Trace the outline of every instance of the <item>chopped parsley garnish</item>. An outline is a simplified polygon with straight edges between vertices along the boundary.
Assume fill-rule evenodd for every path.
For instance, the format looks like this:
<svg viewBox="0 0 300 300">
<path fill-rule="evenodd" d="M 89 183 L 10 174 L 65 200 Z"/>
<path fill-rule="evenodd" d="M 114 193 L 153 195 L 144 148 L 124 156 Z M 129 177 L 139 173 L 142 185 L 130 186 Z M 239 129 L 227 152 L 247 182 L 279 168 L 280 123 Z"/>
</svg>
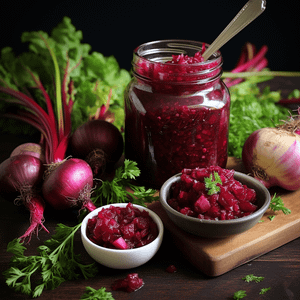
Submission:
<svg viewBox="0 0 300 300">
<path fill-rule="evenodd" d="M 208 177 L 204 178 L 205 186 L 205 187 L 208 191 L 208 195 L 212 195 L 218 193 L 220 191 L 220 187 L 216 184 L 222 184 L 221 178 L 217 172 L 214 172 L 214 174 L 210 174 L 210 177 Z"/>
</svg>

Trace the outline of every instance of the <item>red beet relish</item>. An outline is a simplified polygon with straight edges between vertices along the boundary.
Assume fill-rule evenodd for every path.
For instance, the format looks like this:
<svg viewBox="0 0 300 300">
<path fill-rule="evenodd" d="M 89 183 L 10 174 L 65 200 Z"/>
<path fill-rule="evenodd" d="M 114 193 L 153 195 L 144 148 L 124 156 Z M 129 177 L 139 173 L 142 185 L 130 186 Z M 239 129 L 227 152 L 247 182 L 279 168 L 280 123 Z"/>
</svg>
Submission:
<svg viewBox="0 0 300 300">
<path fill-rule="evenodd" d="M 115 249 L 131 249 L 140 247 L 148 244 L 154 240 L 158 235 L 158 229 L 157 225 L 146 210 L 140 210 L 132 205 L 132 203 L 128 203 L 125 207 L 110 206 L 99 211 L 97 215 L 89 219 L 87 225 L 87 237 L 96 244 L 103 247 Z"/>
<path fill-rule="evenodd" d="M 181 54 L 170 56 L 170 52 L 164 48 L 160 49 L 160 45 L 152 45 L 150 51 L 145 44 L 136 50 L 133 61 L 134 77 L 125 94 L 125 157 L 137 162 L 141 172 L 139 180 L 146 185 L 158 188 L 171 176 L 179 172 L 185 167 L 189 168 L 204 167 L 211 165 L 218 165 L 225 168 L 227 161 L 227 151 L 230 99 L 228 89 L 220 79 L 221 72 L 222 58 L 219 51 L 205 63 L 201 54 L 203 52 L 202 43 L 196 44 L 200 50 L 195 52 L 196 47 L 189 46 L 183 43 L 175 46 L 186 49 L 186 54 Z M 177 52 L 172 45 L 172 51 Z M 171 46 L 168 42 L 166 47 Z"/>
<path fill-rule="evenodd" d="M 207 168 L 184 169 L 181 176 L 181 180 L 174 183 L 171 188 L 171 197 L 167 202 L 172 208 L 183 214 L 201 219 L 214 220 L 227 220 L 239 218 L 252 214 L 253 212 L 257 210 L 256 201 L 256 191 L 234 179 L 234 170 L 223 169 L 217 166 L 212 166 Z M 222 182 L 216 184 L 220 190 L 210 195 L 205 183 L 205 178 L 209 178 L 211 176 L 215 180 L 214 176 L 215 171 L 218 174 Z"/>
<path fill-rule="evenodd" d="M 139 277 L 138 273 L 131 273 L 126 276 L 126 278 L 116 280 L 112 285 L 112 290 L 123 290 L 130 293 L 131 292 L 137 291 L 139 289 L 143 287 L 144 283 L 143 279 L 139 278 Z"/>
</svg>

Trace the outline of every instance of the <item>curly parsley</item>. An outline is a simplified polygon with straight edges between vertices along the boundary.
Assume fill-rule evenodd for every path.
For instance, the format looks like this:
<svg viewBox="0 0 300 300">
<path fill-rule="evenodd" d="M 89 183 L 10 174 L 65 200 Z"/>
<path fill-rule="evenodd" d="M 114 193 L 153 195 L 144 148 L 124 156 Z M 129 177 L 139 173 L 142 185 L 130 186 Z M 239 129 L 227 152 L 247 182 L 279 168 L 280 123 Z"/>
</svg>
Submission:
<svg viewBox="0 0 300 300">
<path fill-rule="evenodd" d="M 153 189 L 147 189 L 143 186 L 138 186 L 132 183 L 133 179 L 134 180 L 140 175 L 140 171 L 138 167 L 136 162 L 126 159 L 123 166 L 119 167 L 116 171 L 114 178 L 110 181 L 104 181 L 94 190 L 92 200 L 94 203 L 101 206 L 106 204 L 130 202 L 134 204 L 145 206 L 145 203 L 150 203 L 158 199 L 158 196 L 154 196 L 157 190 Z"/>
</svg>

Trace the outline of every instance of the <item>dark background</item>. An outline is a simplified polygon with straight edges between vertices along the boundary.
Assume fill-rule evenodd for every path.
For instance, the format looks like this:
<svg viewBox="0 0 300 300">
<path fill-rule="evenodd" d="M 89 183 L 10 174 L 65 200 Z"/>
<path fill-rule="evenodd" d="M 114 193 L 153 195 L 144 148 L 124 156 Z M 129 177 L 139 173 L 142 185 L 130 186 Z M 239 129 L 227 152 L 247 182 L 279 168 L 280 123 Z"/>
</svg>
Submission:
<svg viewBox="0 0 300 300">
<path fill-rule="evenodd" d="M 24 31 L 40 30 L 49 32 L 66 16 L 70 17 L 75 28 L 83 31 L 83 42 L 91 44 L 93 51 L 100 52 L 107 56 L 111 55 L 115 56 L 121 67 L 129 70 L 131 66 L 132 52 L 135 47 L 142 43 L 154 40 L 174 38 L 198 40 L 204 42 L 211 43 L 245 4 L 246 0 L 234 0 L 162 1 L 125 0 L 121 1 L 105 0 L 68 0 L 56 2 L 55 1 L 19 0 L 3 0 L 0 6 L 0 47 L 11 46 L 17 51 L 23 50 L 19 35 Z M 231 70 L 235 65 L 243 45 L 248 41 L 255 44 L 258 49 L 264 44 L 270 47 L 267 56 L 269 63 L 269 68 L 273 70 L 300 71 L 300 53 L 299 49 L 300 41 L 299 0 L 268 0 L 265 12 L 224 46 L 220 49 L 224 59 L 224 70 Z"/>
</svg>

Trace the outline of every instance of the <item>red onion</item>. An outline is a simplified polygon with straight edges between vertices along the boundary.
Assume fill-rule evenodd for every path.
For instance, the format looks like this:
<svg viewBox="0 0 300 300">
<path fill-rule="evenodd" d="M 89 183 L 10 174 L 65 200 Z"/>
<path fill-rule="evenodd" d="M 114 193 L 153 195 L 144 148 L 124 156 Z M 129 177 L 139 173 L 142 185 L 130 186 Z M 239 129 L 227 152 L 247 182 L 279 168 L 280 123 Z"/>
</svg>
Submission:
<svg viewBox="0 0 300 300">
<path fill-rule="evenodd" d="M 13 150 L 10 156 L 10 157 L 23 154 L 30 155 L 31 155 L 39 159 L 43 162 L 45 162 L 45 158 L 43 150 L 41 145 L 40 144 L 32 143 L 26 143 L 18 146 Z"/>
<path fill-rule="evenodd" d="M 123 151 L 123 138 L 120 132 L 115 125 L 103 120 L 95 119 L 97 120 L 90 120 L 75 130 L 70 139 L 69 144 L 70 142 L 71 155 L 86 160 L 92 168 L 94 176 L 100 176 L 107 170 L 111 169 L 116 162 L 121 158 Z"/>
<path fill-rule="evenodd" d="M 248 172 L 252 173 L 254 177 L 264 184 L 268 188 L 274 186 L 278 186 L 288 190 L 296 190 L 300 188 L 300 136 L 296 133 L 297 128 L 290 122 L 288 122 L 283 125 L 276 128 L 264 128 L 256 131 L 251 134 L 246 141 L 243 148 L 242 157 L 243 162 Z"/>
<path fill-rule="evenodd" d="M 90 212 L 96 208 L 90 199 L 91 191 L 93 184 L 93 174 L 89 165 L 81 159 L 71 158 L 59 164 L 45 179 L 42 187 L 42 191 L 44 198 L 54 209 L 61 210 L 67 209 L 73 207 L 78 207 L 87 208 Z"/>
<path fill-rule="evenodd" d="M 38 186 L 42 181 L 44 169 L 42 162 L 36 157 L 29 155 L 17 155 L 7 159 L 0 164 L 0 193 L 8 199 L 12 196 L 20 195 L 14 201 L 24 205 L 30 212 L 30 226 L 26 232 L 19 238 L 22 240 L 29 239 L 28 242 L 29 242 L 34 231 L 36 234 L 41 226 L 47 233 L 48 231 L 43 224 L 44 201 L 38 194 L 36 190 Z"/>
</svg>

